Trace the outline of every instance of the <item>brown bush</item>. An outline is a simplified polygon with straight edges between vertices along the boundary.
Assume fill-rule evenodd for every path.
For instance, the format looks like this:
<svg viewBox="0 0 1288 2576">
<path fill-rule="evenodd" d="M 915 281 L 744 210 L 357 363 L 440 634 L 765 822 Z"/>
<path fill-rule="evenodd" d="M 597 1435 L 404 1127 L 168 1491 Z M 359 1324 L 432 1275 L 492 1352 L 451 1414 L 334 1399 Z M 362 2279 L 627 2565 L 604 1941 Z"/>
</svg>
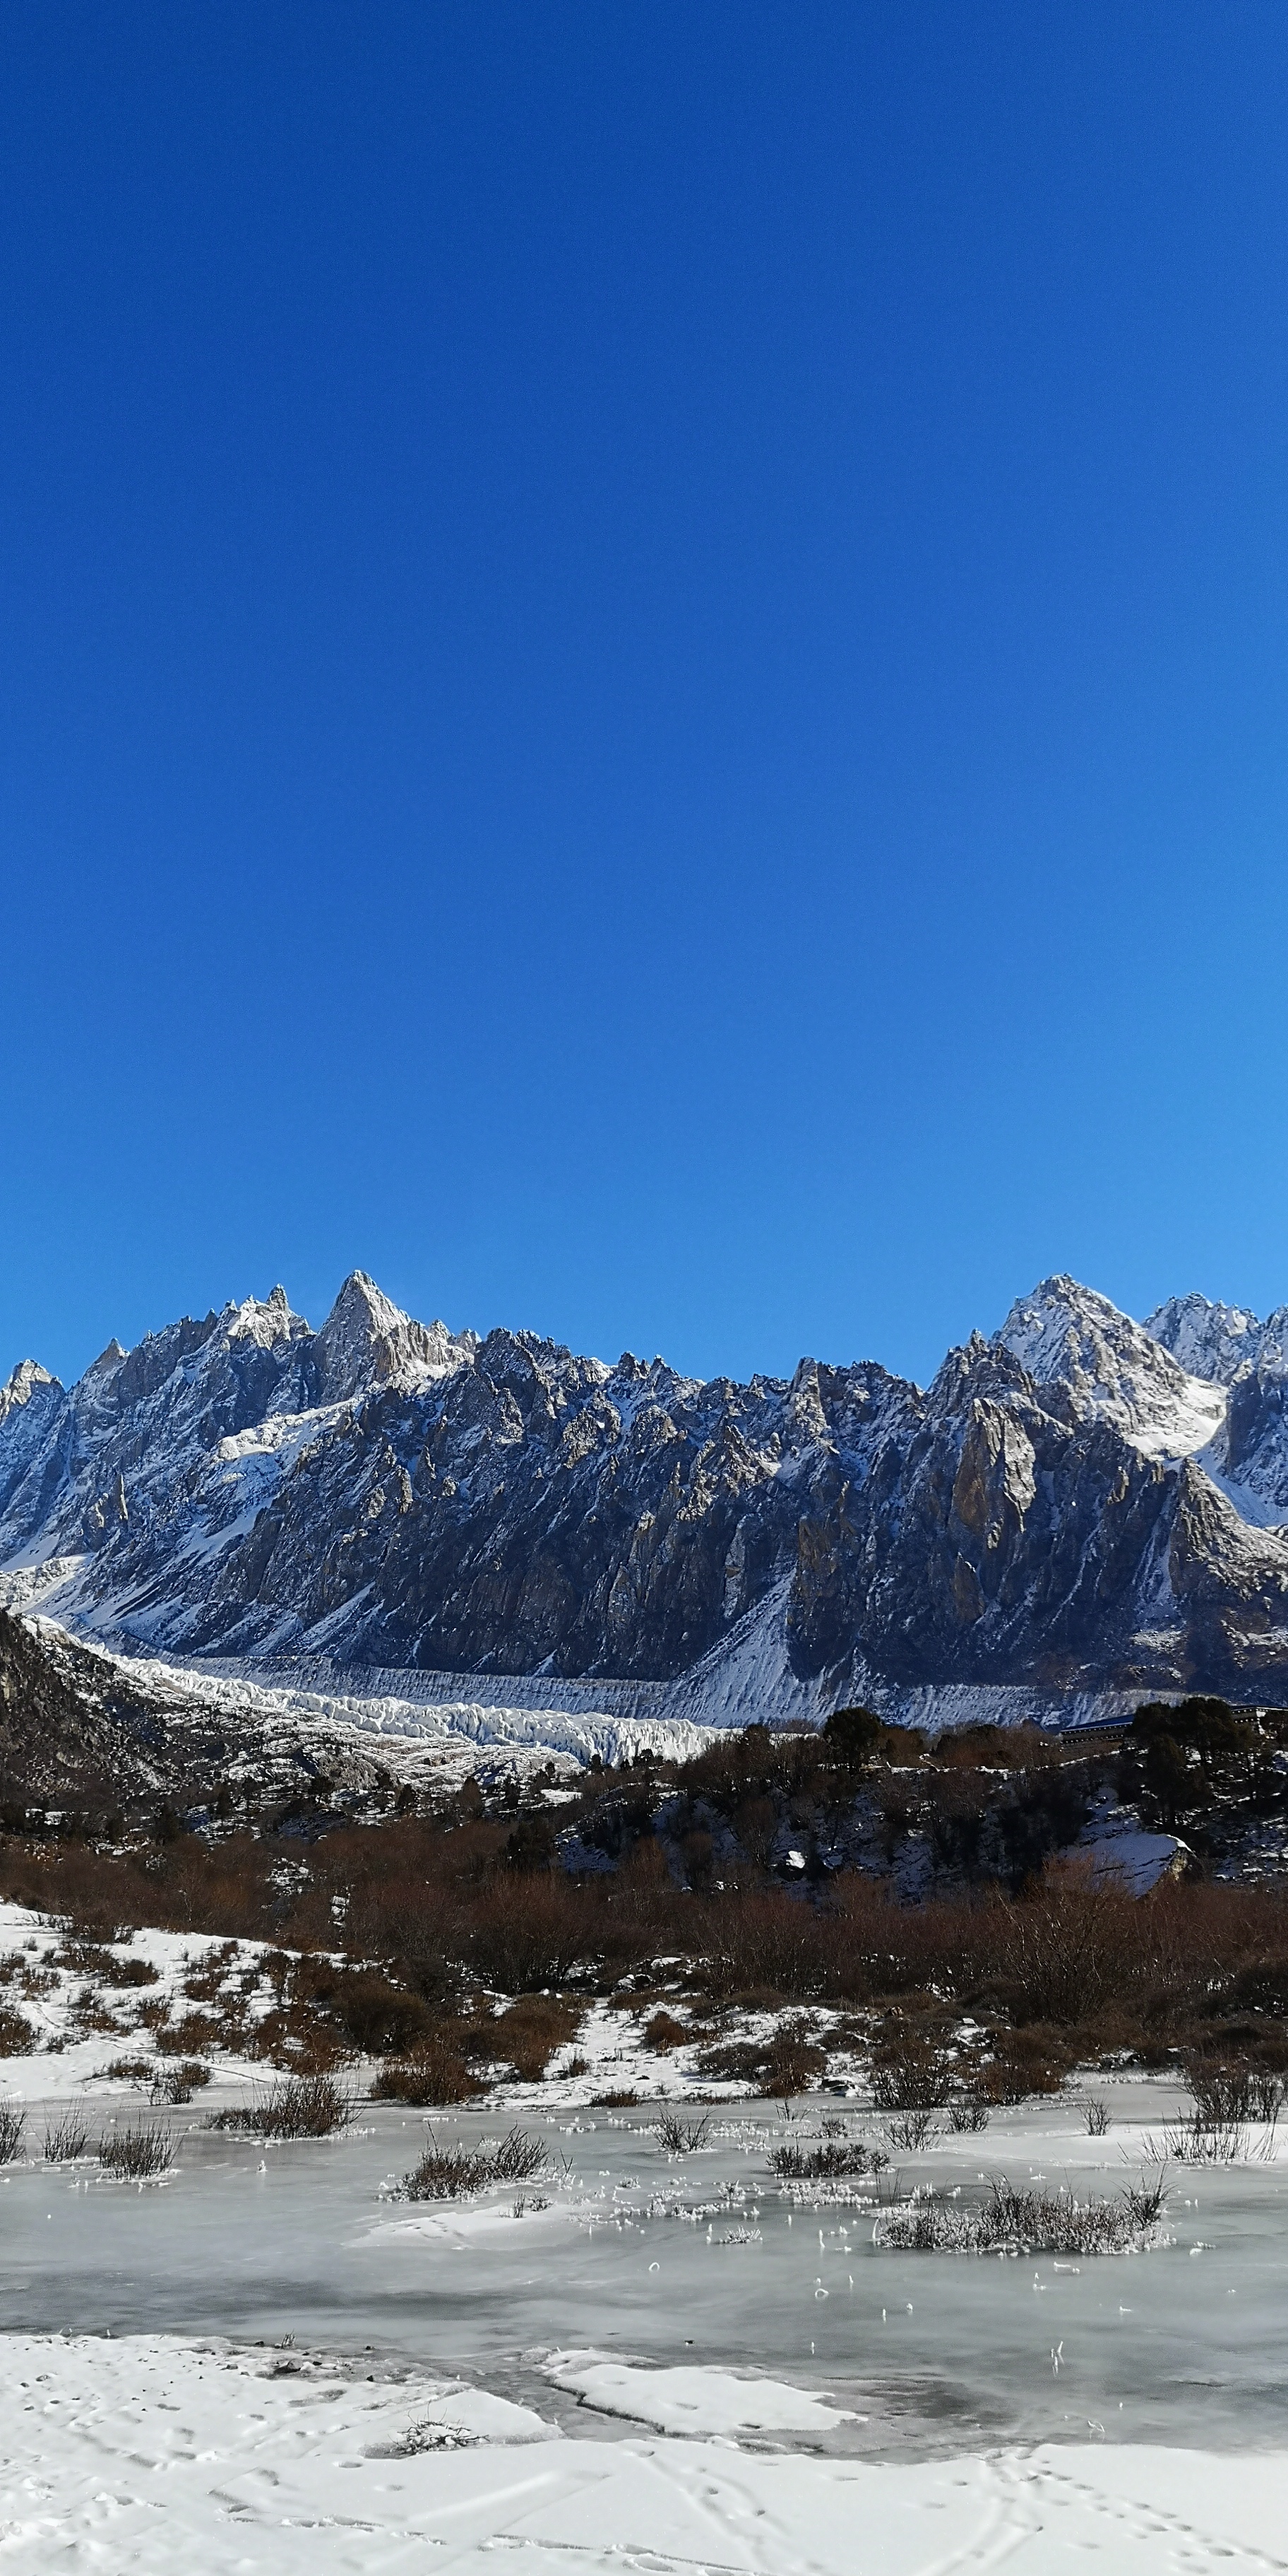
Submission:
<svg viewBox="0 0 1288 2576">
<path fill-rule="evenodd" d="M 354 2046 L 367 2055 L 407 2055 L 429 2031 L 429 2015 L 424 2001 L 375 1971 L 338 1968 L 330 1960 L 302 1959 L 296 1975 L 293 1988 L 299 2001 L 317 2003 L 338 2023 Z"/>
<path fill-rule="evenodd" d="M 0 2056 L 9 2057 L 28 2054 L 35 2048 L 36 2032 L 24 2016 L 6 2007 L 0 2007 Z"/>
<path fill-rule="evenodd" d="M 521 2082 L 539 2082 L 555 2052 L 574 2038 L 584 2018 L 585 2008 L 555 1996 L 523 1995 L 485 2028 L 491 2043 L 490 2054 L 509 2061 Z"/>
<path fill-rule="evenodd" d="M 934 2046 L 923 2034 L 899 2021 L 885 2028 L 872 2058 L 871 2075 L 873 2102 L 883 2110 L 929 2110 L 942 2107 L 947 2099 L 951 2081 L 949 2060 L 943 2048 Z"/>
<path fill-rule="evenodd" d="M 785 2098 L 805 2092 L 826 2070 L 826 2053 L 812 2039 L 808 2023 L 800 2018 L 780 2024 L 771 2039 L 761 2081 L 761 2091 L 772 2098 Z"/>
<path fill-rule="evenodd" d="M 1018 2031 L 997 2032 L 994 2058 L 979 2067 L 973 2087 L 984 2101 L 1000 2104 L 1016 2104 L 1035 2094 L 1057 2094 L 1077 2059 L 1078 2051 L 1071 2045 L 1068 2033 L 1030 2024 Z"/>
<path fill-rule="evenodd" d="M 373 2099 L 395 2100 L 419 2107 L 442 2106 L 463 2101 L 487 2089 L 470 2070 L 458 2050 L 431 2040 L 410 2059 L 383 2064 L 372 2086 Z"/>
<path fill-rule="evenodd" d="M 688 2027 L 666 2010 L 659 2010 L 652 2015 L 642 2034 L 644 2044 L 658 2053 L 667 2053 L 688 2042 L 692 2035 Z"/>
</svg>

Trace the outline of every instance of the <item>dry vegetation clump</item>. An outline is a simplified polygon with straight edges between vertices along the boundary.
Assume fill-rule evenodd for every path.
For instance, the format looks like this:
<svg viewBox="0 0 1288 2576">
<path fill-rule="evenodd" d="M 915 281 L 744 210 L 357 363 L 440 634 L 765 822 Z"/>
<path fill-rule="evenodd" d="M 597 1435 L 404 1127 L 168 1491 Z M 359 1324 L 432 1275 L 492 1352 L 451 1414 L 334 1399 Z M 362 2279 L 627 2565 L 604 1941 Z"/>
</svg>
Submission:
<svg viewBox="0 0 1288 2576">
<path fill-rule="evenodd" d="M 770 2099 L 784 2100 L 807 2092 L 826 2072 L 827 2054 L 814 2038 L 812 2024 L 800 2013 L 781 2020 L 769 2035 L 759 2040 L 732 2040 L 704 2049 L 697 2061 L 698 2073 L 709 2079 L 743 2084 Z"/>
<path fill-rule="evenodd" d="M 223 2109 L 211 2115 L 206 2125 L 212 2129 L 279 2140 L 326 2137 L 344 2129 L 353 2117 L 353 2096 L 326 2072 L 287 2077 L 249 2105 Z"/>
<path fill-rule="evenodd" d="M 653 2013 L 642 2033 L 643 2044 L 657 2053 L 666 2054 L 691 2041 L 692 2033 L 689 2027 L 664 2008 Z"/>
<path fill-rule="evenodd" d="M 0 2055 L 9 2057 L 30 2054 L 36 2043 L 36 2031 L 24 2016 L 7 2006 L 0 2005 Z"/>
<path fill-rule="evenodd" d="M 1193 2099 L 1196 2119 L 1203 2125 L 1215 2127 L 1239 2122 L 1275 2123 L 1288 2093 L 1288 2082 L 1280 2071 L 1246 2060 L 1224 2060 L 1191 2053 L 1184 2062 L 1185 2079 Z"/>
<path fill-rule="evenodd" d="M 932 2111 L 945 2106 L 951 2082 L 951 2066 L 943 2050 L 932 2045 L 922 2034 L 898 2022 L 881 2040 L 871 2063 L 872 2102 L 881 2110 L 904 2112 Z"/>
<path fill-rule="evenodd" d="M 472 2149 L 460 2144 L 442 2148 L 433 2140 L 418 2165 L 403 2178 L 403 2195 L 414 2201 L 464 2197 L 500 2182 L 511 2183 L 529 2180 L 545 2169 L 548 2159 L 543 2143 L 514 2125 L 500 2141 L 487 2141 Z"/>
<path fill-rule="evenodd" d="M 213 2014 L 198 2011 L 186 2013 L 178 2022 L 168 2021 L 156 2027 L 155 2043 L 159 2053 L 190 2059 L 196 2051 L 208 2051 L 222 2044 L 227 2045 L 224 2025 Z"/>
<path fill-rule="evenodd" d="M 12 2105 L 0 2105 L 0 2164 L 7 2164 L 16 2160 L 21 2148 L 25 2127 L 25 2111 Z"/>
<path fill-rule="evenodd" d="M 348 1968 L 332 1959 L 315 1955 L 301 1958 L 288 1981 L 293 1999 L 297 2006 L 317 2005 L 352 2048 L 367 2056 L 404 2056 L 414 2052 L 430 2032 L 430 2016 L 425 2000 L 376 1970 Z"/>
<path fill-rule="evenodd" d="M 874 2244 L 884 2250 L 1073 2255 L 1120 2254 L 1144 2250 L 1156 2241 L 1167 2199 L 1162 2173 L 1112 2199 L 1095 2195 L 1080 2200 L 1068 2192 L 1021 2188 L 996 2177 L 982 2206 L 974 2206 L 926 2192 L 879 2214 L 874 2229 Z"/>
<path fill-rule="evenodd" d="M 158 2125 L 139 2124 L 105 2131 L 98 2141 L 97 2156 L 103 2170 L 120 2180 L 142 2180 L 154 2178 L 169 2170 L 173 2160 L 173 2143 L 168 2133 Z"/>
<path fill-rule="evenodd" d="M 419 2107 L 446 2106 L 468 2099 L 488 2089 L 479 2077 L 470 2070 L 459 2050 L 445 2041 L 432 2039 L 411 2058 L 382 2065 L 372 2085 L 372 2099 L 396 2100 Z"/>
<path fill-rule="evenodd" d="M 492 2056 L 510 2062 L 520 2082 L 540 2082 L 553 2056 L 575 2038 L 585 2017 L 585 2006 L 551 1994 L 524 1994 L 486 2026 Z"/>
<path fill-rule="evenodd" d="M 889 2122 L 887 2134 L 893 2146 L 905 2152 L 921 2152 L 932 2137 L 938 2135 L 930 2110 L 905 2110 Z"/>
<path fill-rule="evenodd" d="M 186 2104 L 192 2100 L 194 2092 L 207 2086 L 211 2080 L 210 2069 L 198 2061 L 188 2061 L 159 2072 L 151 2085 L 150 2098 L 154 2103 L 163 2103 L 176 2106 Z"/>
<path fill-rule="evenodd" d="M 705 2117 L 696 2122 L 686 2121 L 673 2111 L 665 2111 L 660 2118 L 657 2133 L 661 2144 L 668 2154 L 685 2155 L 698 2152 L 704 2145 L 709 2130 L 709 2120 Z"/>
<path fill-rule="evenodd" d="M 84 2115 L 78 2108 L 70 2108 L 45 2125 L 43 2155 L 45 2162 L 52 2164 L 75 2162 L 85 2157 L 89 2147 L 89 2127 Z"/>
<path fill-rule="evenodd" d="M 882 2149 L 869 2147 L 857 2138 L 826 2138 L 816 2145 L 791 2141 L 773 2150 L 769 2159 L 772 2170 L 782 2179 L 806 2181 L 843 2178 L 878 2173 L 889 2161 Z"/>
</svg>

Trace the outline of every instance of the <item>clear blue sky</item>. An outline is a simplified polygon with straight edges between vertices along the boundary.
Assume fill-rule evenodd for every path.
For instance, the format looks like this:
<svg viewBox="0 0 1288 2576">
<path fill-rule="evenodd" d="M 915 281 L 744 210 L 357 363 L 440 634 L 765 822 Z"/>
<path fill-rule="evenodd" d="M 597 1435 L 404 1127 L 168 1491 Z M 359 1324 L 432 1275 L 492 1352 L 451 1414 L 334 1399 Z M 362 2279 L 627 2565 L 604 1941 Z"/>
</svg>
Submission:
<svg viewBox="0 0 1288 2576">
<path fill-rule="evenodd" d="M 33 5 L 11 0 L 0 36 L 0 1115 L 0 1374 L 28 1350 L 70 1376 L 105 1342 L 282 1281 L 315 1321 L 355 1264 L 422 1316 L 527 1324 L 613 1358 L 626 1345 L 705 1374 L 872 1355 L 918 1376 L 1046 1271 L 1068 1267 L 1135 1311 L 1191 1284 L 1265 1308 L 1288 1297 L 1288 10 L 1275 6 L 662 0 Z"/>
</svg>

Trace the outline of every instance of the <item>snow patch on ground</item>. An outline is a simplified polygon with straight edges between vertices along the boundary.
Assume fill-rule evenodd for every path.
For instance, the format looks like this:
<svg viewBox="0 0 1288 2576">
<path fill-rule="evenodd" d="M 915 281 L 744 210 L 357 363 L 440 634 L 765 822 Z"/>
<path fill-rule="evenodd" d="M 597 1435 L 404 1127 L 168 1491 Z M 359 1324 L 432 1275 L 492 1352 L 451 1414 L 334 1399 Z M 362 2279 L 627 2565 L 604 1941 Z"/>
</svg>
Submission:
<svg viewBox="0 0 1288 2576">
<path fill-rule="evenodd" d="M 139 2576 L 392 2576 L 424 2561 L 463 2576 L 490 2576 L 501 2552 L 535 2576 L 616 2576 L 625 2567 L 660 2576 L 865 2576 L 944 2576 L 947 2569 L 1006 2565 L 1012 2576 L 1047 2576 L 1064 2561 L 1115 2576 L 1224 2576 L 1233 2556 L 1262 2568 L 1281 2568 L 1288 2453 L 1233 2457 L 1090 2441 L 911 2465 L 742 2453 L 723 2439 L 564 2440 L 536 2414 L 460 2383 L 363 2375 L 359 2366 L 152 2335 L 112 2339 L 7 2335 L 0 2339 L 0 2401 L 7 2435 L 0 2477 L 0 2553 L 16 2576 L 43 2576 L 54 2563 L 73 2576 L 128 2568 Z M 639 2380 L 699 2382 L 694 2410 L 709 2419 L 751 2403 L 756 2385 L 719 2372 L 625 2373 Z M 833 2411 L 789 2388 L 761 2382 L 761 2406 L 803 2404 L 835 2423 Z"/>
</svg>

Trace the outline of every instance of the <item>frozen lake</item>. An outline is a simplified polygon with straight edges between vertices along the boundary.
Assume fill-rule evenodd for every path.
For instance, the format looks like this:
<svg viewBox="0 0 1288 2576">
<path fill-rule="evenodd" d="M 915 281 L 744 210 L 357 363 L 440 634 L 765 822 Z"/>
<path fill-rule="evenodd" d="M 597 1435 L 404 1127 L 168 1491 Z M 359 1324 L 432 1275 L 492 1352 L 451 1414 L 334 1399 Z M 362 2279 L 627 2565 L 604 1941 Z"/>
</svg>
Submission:
<svg viewBox="0 0 1288 2576">
<path fill-rule="evenodd" d="M 1005 2442 L 1146 2443 L 1242 2451 L 1283 2441 L 1288 2397 L 1288 2161 L 1171 2171 L 1170 2246 L 1129 2258 L 978 2258 L 875 2251 L 870 2204 L 806 2207 L 784 2195 L 769 2168 L 770 2148 L 836 2110 L 848 2129 L 878 2140 L 880 2121 L 812 2099 L 789 2128 L 770 2104 L 720 2105 L 700 2154 L 668 2158 L 652 2110 L 432 2114 L 439 2141 L 495 2136 L 516 2116 L 547 2143 L 559 2180 L 523 2187 L 550 2205 L 516 2218 L 513 2185 L 472 2204 L 406 2205 L 380 2195 L 422 2152 L 429 2116 L 375 2105 L 340 2139 L 266 2147 L 201 2130 L 201 2106 L 171 2114 L 178 2168 L 164 2184 L 140 2189 L 107 2182 L 95 2170 L 12 2166 L 0 2172 L 0 2314 L 9 2332 L 215 2335 L 357 2355 L 381 2378 L 409 2364 L 462 2376 L 584 2437 L 622 2438 L 629 2417 L 595 2411 L 542 2366 L 554 2348 L 639 2363 L 767 2373 L 862 2419 L 764 2432 L 765 2442 L 841 2455 L 944 2457 Z M 1114 2127 L 1094 2140 L 1072 2100 L 1001 2114 L 980 2137 L 945 2137 L 926 2155 L 894 2157 L 898 2177 L 969 2191 L 993 2173 L 1114 2193 L 1139 2173 L 1143 2148 L 1179 2100 L 1171 2086 L 1125 2081 L 1106 2088 Z M 38 2150 L 43 2117 L 31 2103 L 27 2145 Z"/>
</svg>

